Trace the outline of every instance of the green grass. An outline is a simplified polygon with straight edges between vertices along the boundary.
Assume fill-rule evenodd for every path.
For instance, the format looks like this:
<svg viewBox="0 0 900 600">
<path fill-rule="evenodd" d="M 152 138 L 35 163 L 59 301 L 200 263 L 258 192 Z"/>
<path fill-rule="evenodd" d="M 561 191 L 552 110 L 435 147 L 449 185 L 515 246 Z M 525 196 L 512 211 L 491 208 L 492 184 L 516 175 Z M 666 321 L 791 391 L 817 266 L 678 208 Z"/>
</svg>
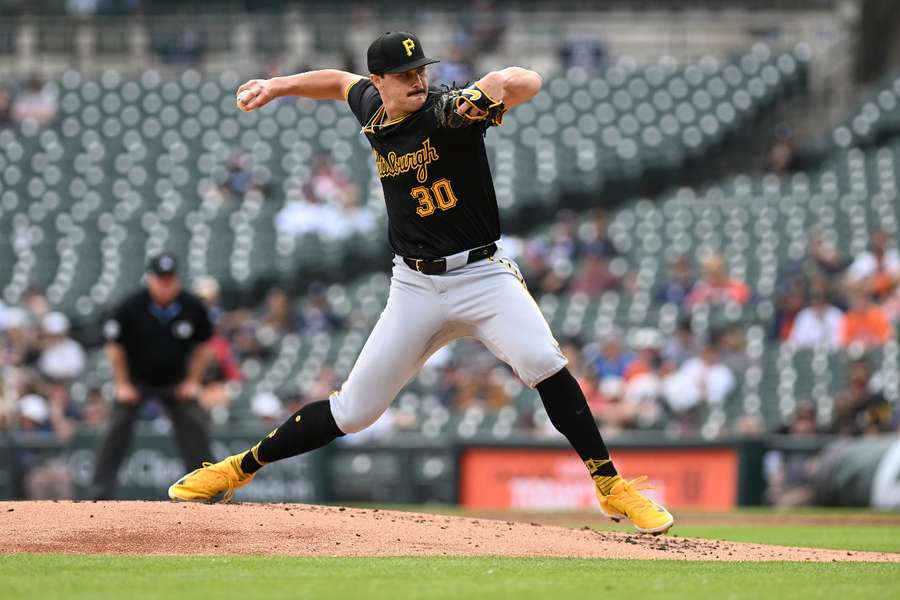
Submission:
<svg viewBox="0 0 900 600">
<path fill-rule="evenodd" d="M 0 562 L 3 599 L 57 598 L 95 600 L 127 598 L 131 600 L 197 598 L 246 600 L 260 598 L 319 598 L 380 600 L 470 598 L 527 600 L 541 598 L 652 598 L 656 600 L 718 598 L 741 600 L 766 596 L 782 599 L 831 597 L 844 600 L 900 598 L 900 566 L 885 564 L 835 563 L 738 563 L 489 558 L 367 558 L 211 557 L 36 555 L 23 554 L 4 556 Z"/>
</svg>

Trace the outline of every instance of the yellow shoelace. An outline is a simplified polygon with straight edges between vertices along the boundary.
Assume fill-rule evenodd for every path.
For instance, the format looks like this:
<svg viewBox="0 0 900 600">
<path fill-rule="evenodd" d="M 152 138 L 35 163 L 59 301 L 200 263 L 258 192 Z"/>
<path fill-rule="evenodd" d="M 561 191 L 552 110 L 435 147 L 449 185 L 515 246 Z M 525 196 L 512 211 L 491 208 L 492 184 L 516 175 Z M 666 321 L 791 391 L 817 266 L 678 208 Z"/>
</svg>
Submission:
<svg viewBox="0 0 900 600">
<path fill-rule="evenodd" d="M 645 476 L 641 476 L 629 481 L 624 479 L 621 492 L 615 495 L 617 500 L 621 502 L 627 514 L 630 509 L 635 508 L 643 508 L 650 507 L 656 510 L 656 505 L 639 492 L 656 489 L 651 485 L 639 485 L 649 477 Z"/>
<path fill-rule="evenodd" d="M 232 482 L 232 478 L 222 471 L 218 469 L 213 469 L 216 463 L 207 462 L 203 462 L 202 467 L 207 470 L 207 474 L 214 474 L 225 482 L 225 489 L 222 502 L 228 502 L 233 498 L 235 491 Z"/>
</svg>

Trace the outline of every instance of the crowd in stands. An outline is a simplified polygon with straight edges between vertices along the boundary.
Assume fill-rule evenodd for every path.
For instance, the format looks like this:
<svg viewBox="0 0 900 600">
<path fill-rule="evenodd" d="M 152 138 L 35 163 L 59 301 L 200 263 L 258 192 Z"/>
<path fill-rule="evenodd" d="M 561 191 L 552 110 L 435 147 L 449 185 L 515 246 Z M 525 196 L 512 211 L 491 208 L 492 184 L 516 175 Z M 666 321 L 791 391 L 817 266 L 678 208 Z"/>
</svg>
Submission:
<svg viewBox="0 0 900 600">
<path fill-rule="evenodd" d="M 302 186 L 289 188 L 287 192 L 287 201 L 276 217 L 276 228 L 280 233 L 292 236 L 298 236 L 313 233 L 328 239 L 346 239 L 354 236 L 373 232 L 379 225 L 374 213 L 360 206 L 358 189 L 342 171 L 326 156 L 320 156 L 316 161 L 309 179 Z M 230 179 L 238 175 L 232 174 Z"/>
<path fill-rule="evenodd" d="M 45 126 L 56 119 L 58 112 L 58 105 L 54 85 L 46 83 L 37 75 L 33 75 L 21 85 L 13 85 L 13 81 L 0 83 L 0 128 L 10 125 L 21 125 L 25 123 L 30 123 L 37 126 Z"/>
<path fill-rule="evenodd" d="M 726 405 L 740 389 L 740 379 L 752 361 L 745 349 L 744 329 L 738 324 L 718 324 L 698 335 L 692 325 L 691 312 L 700 305 L 753 303 L 755 294 L 746 283 L 731 276 L 722 256 L 710 255 L 698 260 L 690 256 L 676 256 L 653 296 L 656 303 L 677 306 L 681 315 L 671 336 L 651 328 L 606 331 L 595 339 L 559 336 L 561 346 L 597 420 L 608 435 L 632 429 L 664 430 L 673 435 L 698 435 L 706 410 Z M 900 412 L 881 392 L 865 353 L 895 339 L 900 313 L 900 257 L 889 234 L 876 231 L 866 252 L 847 257 L 815 236 L 806 257 L 785 271 L 770 343 L 848 353 L 851 363 L 847 380 L 835 395 L 831 422 L 810 421 L 808 399 L 801 400 L 781 431 L 798 435 L 811 432 L 850 434 L 897 430 Z M 101 428 L 110 390 L 103 390 L 103 381 L 84 382 L 85 351 L 71 336 L 68 317 L 51 309 L 40 290 L 31 290 L 17 307 L 0 306 L 0 339 L 3 349 L 5 418 L 15 417 L 19 429 L 52 433 L 63 440 L 78 427 Z M 206 302 L 218 331 L 212 342 L 215 359 L 201 395 L 201 403 L 224 422 L 233 395 L 231 383 L 243 380 L 242 365 L 267 362 L 286 333 L 307 336 L 338 333 L 350 327 L 367 330 L 372 317 L 338 311 L 330 302 L 325 286 L 315 285 L 298 301 L 276 286 L 270 289 L 261 307 L 222 310 L 218 282 L 205 276 L 187 284 Z M 506 238 L 503 245 L 518 261 L 527 285 L 536 297 L 546 294 L 599 296 L 610 290 L 629 295 L 635 280 L 625 257 L 607 233 L 607 215 L 598 211 L 589 217 L 591 236 L 578 235 L 585 218 L 563 211 L 545 234 L 527 238 Z M 462 341 L 433 356 L 425 368 L 441 403 L 452 412 L 476 406 L 495 411 L 509 404 L 517 388 L 512 372 L 474 342 Z M 304 402 L 324 397 L 341 383 L 333 367 L 325 366 L 314 383 L 254 397 L 249 408 L 261 424 L 277 421 Z M 745 417 L 721 433 L 752 434 L 763 431 L 763 423 Z M 551 431 L 536 414 L 520 414 L 517 427 Z M 416 427 L 420 424 L 394 414 L 386 431 Z M 311 180 L 307 188 L 339 193 L 333 181 L 317 183 Z M 144 420 L 164 419 L 159 408 L 147 407 Z M 230 187 L 242 190 L 239 176 Z"/>
</svg>

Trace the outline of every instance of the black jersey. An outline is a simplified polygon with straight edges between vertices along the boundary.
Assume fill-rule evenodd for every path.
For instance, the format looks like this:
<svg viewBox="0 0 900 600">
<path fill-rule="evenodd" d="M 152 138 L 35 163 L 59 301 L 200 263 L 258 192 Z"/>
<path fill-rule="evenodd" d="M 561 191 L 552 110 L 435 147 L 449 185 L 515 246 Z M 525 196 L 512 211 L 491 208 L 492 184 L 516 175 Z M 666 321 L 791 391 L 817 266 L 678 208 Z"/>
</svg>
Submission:
<svg viewBox="0 0 900 600">
<path fill-rule="evenodd" d="M 372 147 L 386 202 L 390 244 L 396 254 L 409 258 L 432 259 L 489 244 L 500 237 L 499 213 L 484 141 L 485 129 L 491 125 L 488 121 L 474 122 L 468 127 L 450 128 L 439 124 L 434 106 L 441 92 L 430 90 L 423 108 L 407 116 L 382 123 L 385 117 L 383 103 L 377 90 L 369 79 L 360 79 L 349 88 L 348 102 Z"/>
<path fill-rule="evenodd" d="M 104 326 L 104 334 L 108 341 L 118 343 L 123 347 L 127 360 L 129 373 L 134 383 L 139 385 L 168 386 L 180 383 L 186 375 L 188 362 L 196 346 L 210 339 L 213 329 L 205 306 L 200 299 L 183 290 L 173 303 L 164 309 L 154 304 L 147 289 L 143 289 L 125 299 L 117 308 L 112 317 Z"/>
</svg>

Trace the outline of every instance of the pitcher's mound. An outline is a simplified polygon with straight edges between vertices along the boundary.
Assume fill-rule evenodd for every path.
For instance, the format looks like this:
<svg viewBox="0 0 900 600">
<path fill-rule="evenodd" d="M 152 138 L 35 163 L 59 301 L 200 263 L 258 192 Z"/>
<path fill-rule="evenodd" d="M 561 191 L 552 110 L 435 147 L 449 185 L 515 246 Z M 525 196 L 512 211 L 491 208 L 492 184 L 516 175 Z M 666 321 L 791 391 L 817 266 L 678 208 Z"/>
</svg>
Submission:
<svg viewBox="0 0 900 600">
<path fill-rule="evenodd" d="M 0 502 L 0 552 L 46 552 L 156 554 L 274 554 L 304 556 L 373 556 L 476 555 L 689 560 L 900 561 L 900 554 L 819 550 L 682 538 L 675 535 L 659 536 L 572 529 L 517 522 L 376 510 L 289 504 L 182 504 L 166 502 Z"/>
</svg>

